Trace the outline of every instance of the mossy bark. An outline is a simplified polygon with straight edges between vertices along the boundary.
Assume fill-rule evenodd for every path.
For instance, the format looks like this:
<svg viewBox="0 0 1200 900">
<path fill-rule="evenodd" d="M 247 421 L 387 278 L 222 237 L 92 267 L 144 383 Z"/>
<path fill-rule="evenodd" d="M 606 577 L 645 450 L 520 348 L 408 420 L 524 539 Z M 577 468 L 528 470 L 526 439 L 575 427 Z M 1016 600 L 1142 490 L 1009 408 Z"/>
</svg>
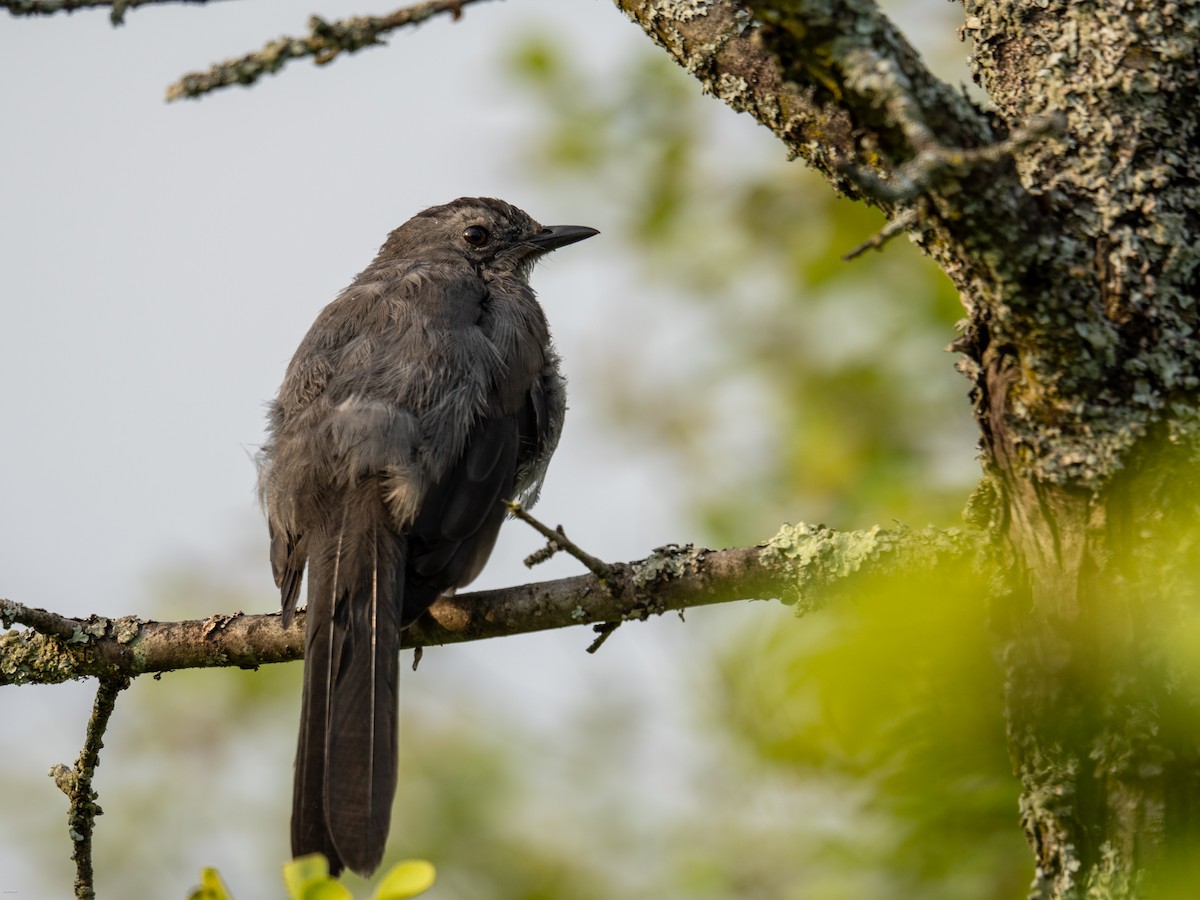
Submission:
<svg viewBox="0 0 1200 900">
<path fill-rule="evenodd" d="M 974 39 L 976 73 L 1004 120 L 1014 123 L 1050 109 L 1066 117 L 1062 138 L 1016 156 L 1022 181 L 1040 208 L 1041 264 L 996 303 L 973 309 L 968 341 L 988 468 L 1000 493 L 996 546 L 1011 564 L 1011 592 L 996 602 L 1007 680 L 1010 751 L 1023 786 L 1022 821 L 1037 861 L 1035 897 L 1142 897 L 1178 863 L 1171 850 L 1191 854 L 1200 796 L 1196 685 L 1180 678 L 1170 650 L 1171 635 L 1194 615 L 1197 509 L 1195 433 L 1200 351 L 1197 334 L 1200 143 L 1197 136 L 1200 5 L 1192 3 L 1002 3 L 967 0 L 966 32 Z"/>
</svg>

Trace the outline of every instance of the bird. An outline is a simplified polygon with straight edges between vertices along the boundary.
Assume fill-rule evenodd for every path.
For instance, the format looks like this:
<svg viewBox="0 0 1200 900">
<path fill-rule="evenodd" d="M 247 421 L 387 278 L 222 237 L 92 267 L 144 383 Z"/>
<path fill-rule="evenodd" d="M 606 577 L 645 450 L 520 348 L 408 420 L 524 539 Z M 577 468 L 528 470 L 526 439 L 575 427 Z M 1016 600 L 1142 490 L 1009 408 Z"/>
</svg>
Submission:
<svg viewBox="0 0 1200 900">
<path fill-rule="evenodd" d="M 439 598 L 471 582 L 485 566 L 511 501 L 533 505 L 560 436 L 566 407 L 564 378 L 544 312 L 528 282 L 535 263 L 548 252 L 599 234 L 586 226 L 545 226 L 501 199 L 464 197 L 420 212 L 391 233 L 372 262 L 316 318 L 287 367 L 279 392 L 269 408 L 267 434 L 258 457 L 258 490 L 267 519 L 273 577 L 281 595 L 282 625 L 290 628 L 306 568 L 307 598 L 303 685 L 294 779 L 291 842 L 293 857 L 322 852 L 334 877 L 347 868 L 367 878 L 378 868 L 385 851 L 397 781 L 398 655 L 402 632 Z"/>
</svg>

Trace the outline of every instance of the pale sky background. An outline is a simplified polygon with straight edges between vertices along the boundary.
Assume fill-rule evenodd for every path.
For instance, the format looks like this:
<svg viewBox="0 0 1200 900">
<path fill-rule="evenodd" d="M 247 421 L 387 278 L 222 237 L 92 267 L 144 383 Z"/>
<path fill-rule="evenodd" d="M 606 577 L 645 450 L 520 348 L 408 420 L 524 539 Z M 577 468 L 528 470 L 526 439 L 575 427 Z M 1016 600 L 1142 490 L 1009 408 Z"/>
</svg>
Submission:
<svg viewBox="0 0 1200 900">
<path fill-rule="evenodd" d="M 175 566 L 206 567 L 259 593 L 258 613 L 277 609 L 250 459 L 263 435 L 264 412 L 292 353 L 318 311 L 368 263 L 390 229 L 424 207 L 465 195 L 502 196 L 548 224 L 587 224 L 602 236 L 564 250 L 533 276 L 571 379 L 571 412 L 537 512 L 603 559 L 637 559 L 663 543 L 699 540 L 680 510 L 683 485 L 670 467 L 615 439 L 588 403 L 588 386 L 572 367 L 607 341 L 635 339 L 666 355 L 679 332 L 657 318 L 653 294 L 643 294 L 603 209 L 582 209 L 536 185 L 515 161 L 536 110 L 496 72 L 503 53 L 532 28 L 569 35 L 571 48 L 600 70 L 619 64 L 646 36 L 603 0 L 515 0 L 470 7 L 457 24 L 441 18 L 321 69 L 301 60 L 250 89 L 230 88 L 196 102 L 164 103 L 164 88 L 182 74 L 301 30 L 313 11 L 329 18 L 394 9 L 397 3 L 246 1 L 132 10 L 119 30 L 99 11 L 36 20 L 0 18 L 0 412 L 0 596 L 63 613 L 198 618 L 226 610 L 208 604 L 187 610 L 151 589 L 150 575 Z M 658 752 L 682 740 L 668 709 L 681 685 L 664 648 L 699 638 L 691 615 L 685 627 L 674 617 L 623 629 L 596 658 L 582 653 L 591 636 L 584 629 L 432 651 L 437 663 L 406 679 L 405 691 L 449 691 L 484 682 L 498 707 L 518 705 L 531 720 L 551 722 L 573 695 L 633 684 L 664 711 L 643 752 Z M 41 780 L 43 814 L 62 823 L 66 803 L 43 772 L 77 755 L 94 684 L 0 690 L 0 758 Z M 72 868 L 65 856 L 49 887 L 19 856 L 22 825 L 0 807 L 0 890 L 48 898 L 69 887 Z M 543 542 L 518 523 L 509 523 L 478 588 L 577 574 L 570 559 L 527 572 L 520 560 Z M 194 867 L 160 888 L 182 897 L 202 865 L 219 865 L 239 896 L 254 897 L 252 863 L 213 844 L 196 848 Z M 732 148 L 769 159 L 783 154 L 764 129 L 714 104 Z M 908 25 L 952 28 L 958 9 L 940 0 L 922 0 Z M 704 622 L 789 615 L 777 604 L 694 612 Z M 122 809 L 102 788 L 101 831 Z M 289 791 L 291 759 L 274 762 L 279 790 Z M 170 830 L 172 811 L 154 826 Z"/>
</svg>

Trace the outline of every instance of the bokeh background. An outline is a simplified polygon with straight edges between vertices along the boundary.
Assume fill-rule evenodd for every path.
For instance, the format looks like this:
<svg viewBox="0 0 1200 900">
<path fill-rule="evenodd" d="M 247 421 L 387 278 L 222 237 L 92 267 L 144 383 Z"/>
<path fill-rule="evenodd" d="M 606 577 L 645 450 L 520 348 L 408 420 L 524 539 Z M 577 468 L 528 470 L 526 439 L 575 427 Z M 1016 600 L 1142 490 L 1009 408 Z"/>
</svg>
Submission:
<svg viewBox="0 0 1200 900">
<path fill-rule="evenodd" d="M 470 6 L 460 22 L 436 21 L 320 70 L 303 61 L 255 86 L 167 106 L 163 90 L 181 75 L 301 28 L 310 11 L 331 18 L 390 9 L 393 3 L 247 1 L 134 10 L 119 30 L 100 12 L 0 24 L 0 412 L 0 595 L 63 613 L 185 618 L 276 609 L 252 468 L 268 402 L 313 316 L 368 262 L 388 231 L 419 209 L 463 195 L 500 195 L 547 223 L 594 225 L 603 236 L 559 253 L 535 274 L 571 383 L 571 414 L 538 511 L 602 559 L 637 559 L 666 542 L 737 546 L 769 538 L 785 520 L 842 526 L 954 524 L 978 473 L 966 385 L 944 351 L 960 311 L 948 280 L 903 240 L 847 265 L 839 257 L 883 225 L 877 213 L 838 199 L 754 122 L 708 97 L 606 1 L 530 0 Z M 435 898 L 786 898 L 1019 897 L 1030 875 L 1004 746 L 998 682 L 965 573 L 945 573 L 935 582 L 864 587 L 801 621 L 779 603 L 740 603 L 624 627 L 593 657 L 585 628 L 430 651 L 402 685 L 401 780 L 389 860 L 421 855 L 439 866 Z M 184 897 L 203 866 L 218 866 L 236 897 L 280 896 L 301 670 L 296 664 L 246 672 L 191 672 L 140 680 L 120 698 L 98 770 L 97 885 L 101 897 Z M 64 799 L 44 772 L 79 753 L 93 684 L 0 690 L 0 890 L 23 898 L 71 895 Z M 965 79 L 957 7 L 938 0 L 885 3 L 933 67 L 953 82 Z M 520 561 L 542 541 L 511 522 L 479 588 L 575 574 L 569 559 L 526 572 Z"/>
</svg>

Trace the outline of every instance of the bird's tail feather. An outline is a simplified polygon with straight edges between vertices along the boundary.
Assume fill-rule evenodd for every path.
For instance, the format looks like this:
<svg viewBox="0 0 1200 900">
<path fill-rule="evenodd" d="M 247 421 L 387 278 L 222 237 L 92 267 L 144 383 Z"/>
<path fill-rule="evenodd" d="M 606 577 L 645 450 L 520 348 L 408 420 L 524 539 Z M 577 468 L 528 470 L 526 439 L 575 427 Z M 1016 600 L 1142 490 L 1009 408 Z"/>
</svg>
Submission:
<svg viewBox="0 0 1200 900">
<path fill-rule="evenodd" d="M 345 866 L 365 876 L 378 868 L 385 848 L 396 784 L 400 624 L 403 601 L 406 539 L 388 528 L 386 514 L 375 492 L 346 501 L 335 528 L 311 543 L 304 684 L 295 777 L 292 828 L 293 855 L 322 851 L 335 875 Z"/>
</svg>

